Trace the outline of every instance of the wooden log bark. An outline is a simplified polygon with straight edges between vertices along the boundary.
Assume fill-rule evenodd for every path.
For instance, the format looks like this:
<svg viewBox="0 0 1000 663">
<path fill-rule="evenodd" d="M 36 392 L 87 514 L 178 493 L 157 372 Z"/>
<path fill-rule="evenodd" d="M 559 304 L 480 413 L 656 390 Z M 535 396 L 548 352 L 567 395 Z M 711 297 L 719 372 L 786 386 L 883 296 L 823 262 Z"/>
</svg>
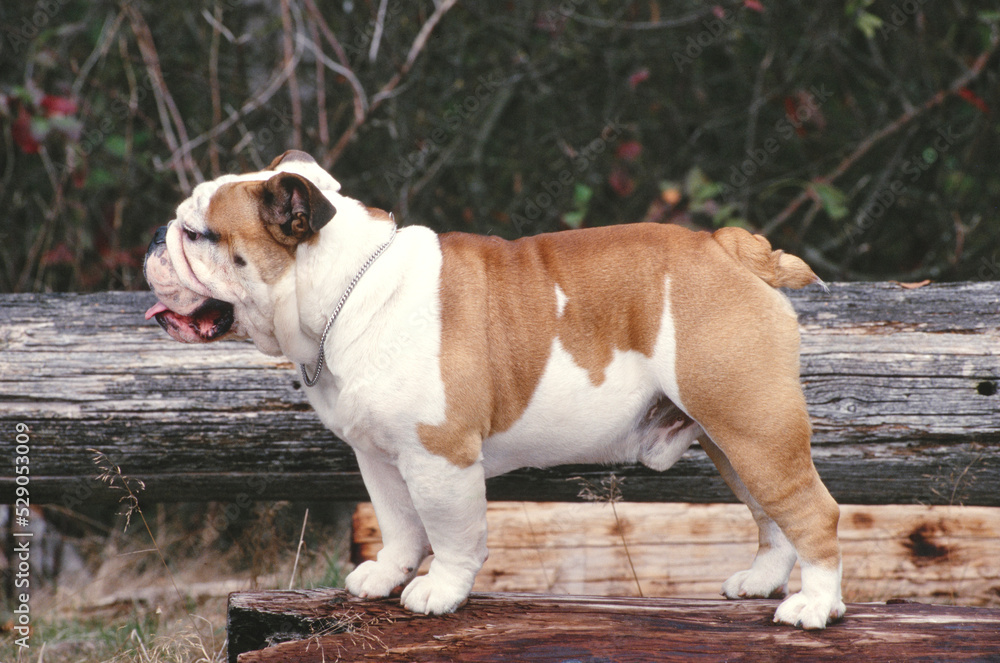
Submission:
<svg viewBox="0 0 1000 663">
<path fill-rule="evenodd" d="M 366 499 L 351 450 L 323 428 L 307 403 L 295 367 L 285 360 L 266 357 L 244 341 L 192 346 L 175 343 L 141 313 L 154 301 L 150 293 L 105 293 L 89 295 L 0 295 L 0 426 L 9 441 L 18 422 L 31 428 L 31 496 L 34 501 L 76 506 L 85 501 L 117 501 L 122 494 L 98 482 L 90 448 L 104 452 L 126 475 L 145 481 L 144 500 Z M 815 427 L 814 455 L 818 469 L 838 501 L 848 503 L 911 503 L 1000 505 L 1000 394 L 999 283 L 938 284 L 911 291 L 889 283 L 833 285 L 829 294 L 817 288 L 787 292 L 799 314 L 802 330 L 802 378 Z M 702 451 L 696 447 L 666 474 L 639 467 L 615 467 L 625 501 L 732 502 L 734 498 Z M 576 501 L 584 479 L 599 483 L 609 469 L 579 466 L 515 472 L 488 483 L 491 499 Z M 0 471 L 0 503 L 13 501 L 13 465 Z"/>
<path fill-rule="evenodd" d="M 637 584 L 645 597 L 719 598 L 722 583 L 729 575 L 747 569 L 758 548 L 758 530 L 747 508 L 739 504 L 621 503 L 612 510 L 608 504 L 492 502 L 487 510 L 489 559 L 476 578 L 474 592 L 522 591 L 572 595 L 639 596 Z M 838 532 L 843 556 L 843 596 L 849 602 L 868 602 L 898 599 L 1000 608 L 1000 509 L 988 507 L 897 505 L 843 505 Z M 381 533 L 371 505 L 363 502 L 354 512 L 352 563 L 373 559 L 382 546 Z M 799 569 L 794 570 L 790 582 L 791 592 L 800 589 Z"/>
<path fill-rule="evenodd" d="M 756 660 L 863 661 L 916 660 L 979 661 L 994 660 L 1000 650 L 1000 610 L 913 604 L 849 604 L 846 618 L 821 632 L 806 632 L 771 623 L 777 600 L 738 601 L 576 597 L 524 594 L 473 594 L 466 605 L 454 614 L 437 617 L 416 616 L 402 609 L 397 599 L 359 600 L 340 590 L 296 590 L 232 594 L 229 603 L 229 659 L 231 663 L 318 663 L 322 661 L 553 661 L 627 661 Z"/>
</svg>

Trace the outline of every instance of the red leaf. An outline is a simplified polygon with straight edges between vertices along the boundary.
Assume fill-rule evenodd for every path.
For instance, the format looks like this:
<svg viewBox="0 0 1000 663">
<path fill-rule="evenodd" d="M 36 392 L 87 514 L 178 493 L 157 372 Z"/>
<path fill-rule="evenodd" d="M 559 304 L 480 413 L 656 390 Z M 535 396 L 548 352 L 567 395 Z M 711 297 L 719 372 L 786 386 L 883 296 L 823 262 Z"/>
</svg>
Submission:
<svg viewBox="0 0 1000 663">
<path fill-rule="evenodd" d="M 72 183 L 75 188 L 80 189 L 84 187 L 87 181 L 88 174 L 85 167 L 80 167 L 73 171 L 72 179 Z"/>
<path fill-rule="evenodd" d="M 790 122 L 795 128 L 798 136 L 802 136 L 806 135 L 806 131 L 797 117 L 798 105 L 796 101 L 792 97 L 786 96 L 784 99 L 784 108 L 786 115 Z"/>
<path fill-rule="evenodd" d="M 102 248 L 100 253 L 103 264 L 109 269 L 113 269 L 124 266 L 134 268 L 138 268 L 138 262 L 132 254 L 128 250 L 124 249 L 112 250 L 108 248 Z"/>
<path fill-rule="evenodd" d="M 958 95 L 964 100 L 977 108 L 981 112 L 985 114 L 989 114 L 990 110 L 986 102 L 972 91 L 966 87 L 963 87 L 958 90 Z"/>
<path fill-rule="evenodd" d="M 757 12 L 762 14 L 765 10 L 763 4 L 758 0 L 744 0 L 743 5 L 746 8 Z"/>
<path fill-rule="evenodd" d="M 616 153 L 616 157 L 619 159 L 630 162 L 634 161 L 638 158 L 642 151 L 642 145 L 636 141 L 627 141 L 618 146 Z"/>
<path fill-rule="evenodd" d="M 41 261 L 42 265 L 51 266 L 65 264 L 72 264 L 74 261 L 74 255 L 65 243 L 60 243 L 54 248 L 43 254 Z"/>
<path fill-rule="evenodd" d="M 11 129 L 12 138 L 23 153 L 28 154 L 37 154 L 40 150 L 40 144 L 31 133 L 31 117 L 23 106 L 20 106 L 17 117 L 13 123 Z"/>
<path fill-rule="evenodd" d="M 535 20 L 534 27 L 539 30 L 554 35 L 560 32 L 564 26 L 567 19 L 559 11 L 550 10 L 538 14 Z"/>
<path fill-rule="evenodd" d="M 615 193 L 622 197 L 627 197 L 635 190 L 635 183 L 631 176 L 626 172 L 624 168 L 619 167 L 615 167 L 610 174 L 608 181 Z"/>
<path fill-rule="evenodd" d="M 46 116 L 50 117 L 54 115 L 72 115 L 76 113 L 78 108 L 76 102 L 70 98 L 51 95 L 47 95 L 42 98 L 40 104 L 45 111 Z"/>
<path fill-rule="evenodd" d="M 644 67 L 629 75 L 628 82 L 631 89 L 635 90 L 637 86 L 650 78 L 650 72 L 648 68 Z"/>
</svg>

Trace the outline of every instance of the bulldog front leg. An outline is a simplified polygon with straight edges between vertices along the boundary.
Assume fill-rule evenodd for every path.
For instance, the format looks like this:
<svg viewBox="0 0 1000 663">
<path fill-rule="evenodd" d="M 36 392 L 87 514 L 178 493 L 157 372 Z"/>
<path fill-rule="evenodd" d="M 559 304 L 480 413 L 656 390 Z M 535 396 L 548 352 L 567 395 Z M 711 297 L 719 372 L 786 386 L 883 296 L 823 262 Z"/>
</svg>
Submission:
<svg viewBox="0 0 1000 663">
<path fill-rule="evenodd" d="M 383 547 L 378 553 L 376 560 L 365 561 L 346 577 L 345 586 L 348 591 L 359 597 L 386 597 L 396 589 L 403 586 L 415 576 L 420 564 L 429 552 L 430 546 L 419 516 L 411 500 L 406 484 L 395 466 L 373 455 L 356 451 L 358 464 L 382 533 Z"/>
<path fill-rule="evenodd" d="M 411 581 L 402 594 L 402 603 L 410 611 L 425 614 L 440 614 L 452 612 L 463 604 L 471 591 L 477 574 L 487 559 L 487 539 L 485 477 L 480 461 L 462 469 L 442 457 L 424 453 L 400 465 L 413 503 L 422 521 L 434 555 L 428 573 Z"/>
</svg>

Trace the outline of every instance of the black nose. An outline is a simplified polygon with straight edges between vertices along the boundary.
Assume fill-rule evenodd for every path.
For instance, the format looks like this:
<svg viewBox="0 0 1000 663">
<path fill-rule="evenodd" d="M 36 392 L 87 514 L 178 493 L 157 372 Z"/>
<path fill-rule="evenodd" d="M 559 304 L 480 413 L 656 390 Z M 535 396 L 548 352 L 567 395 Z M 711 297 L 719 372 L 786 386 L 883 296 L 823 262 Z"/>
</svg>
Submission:
<svg viewBox="0 0 1000 663">
<path fill-rule="evenodd" d="M 165 243 L 166 239 L 167 232 L 168 226 L 165 225 L 158 228 L 155 232 L 152 242 L 153 245 L 157 245 Z"/>
<path fill-rule="evenodd" d="M 168 226 L 165 225 L 160 227 L 155 231 L 154 236 L 147 250 L 147 257 L 155 251 L 158 246 L 165 244 Z M 146 268 L 145 259 L 143 262 L 143 266 L 144 278 L 145 276 Z M 146 278 L 148 284 L 148 277 L 147 279 Z"/>
<path fill-rule="evenodd" d="M 168 226 L 160 226 L 155 232 L 152 240 L 147 250 L 147 255 L 151 253 L 159 246 L 165 244 Z"/>
</svg>

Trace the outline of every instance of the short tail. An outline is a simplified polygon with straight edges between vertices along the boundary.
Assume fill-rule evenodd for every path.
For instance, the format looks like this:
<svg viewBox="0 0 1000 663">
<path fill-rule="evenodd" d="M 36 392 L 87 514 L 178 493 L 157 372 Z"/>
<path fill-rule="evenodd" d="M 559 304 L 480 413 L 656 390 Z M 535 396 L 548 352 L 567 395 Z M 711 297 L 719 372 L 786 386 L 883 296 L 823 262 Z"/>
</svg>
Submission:
<svg viewBox="0 0 1000 663">
<path fill-rule="evenodd" d="M 772 287 L 800 288 L 813 284 L 819 284 L 826 288 L 825 284 L 802 259 L 779 250 L 773 250 L 768 240 L 761 235 L 753 235 L 741 228 L 727 227 L 715 232 L 712 236 L 731 256 L 750 271 Z"/>
</svg>

